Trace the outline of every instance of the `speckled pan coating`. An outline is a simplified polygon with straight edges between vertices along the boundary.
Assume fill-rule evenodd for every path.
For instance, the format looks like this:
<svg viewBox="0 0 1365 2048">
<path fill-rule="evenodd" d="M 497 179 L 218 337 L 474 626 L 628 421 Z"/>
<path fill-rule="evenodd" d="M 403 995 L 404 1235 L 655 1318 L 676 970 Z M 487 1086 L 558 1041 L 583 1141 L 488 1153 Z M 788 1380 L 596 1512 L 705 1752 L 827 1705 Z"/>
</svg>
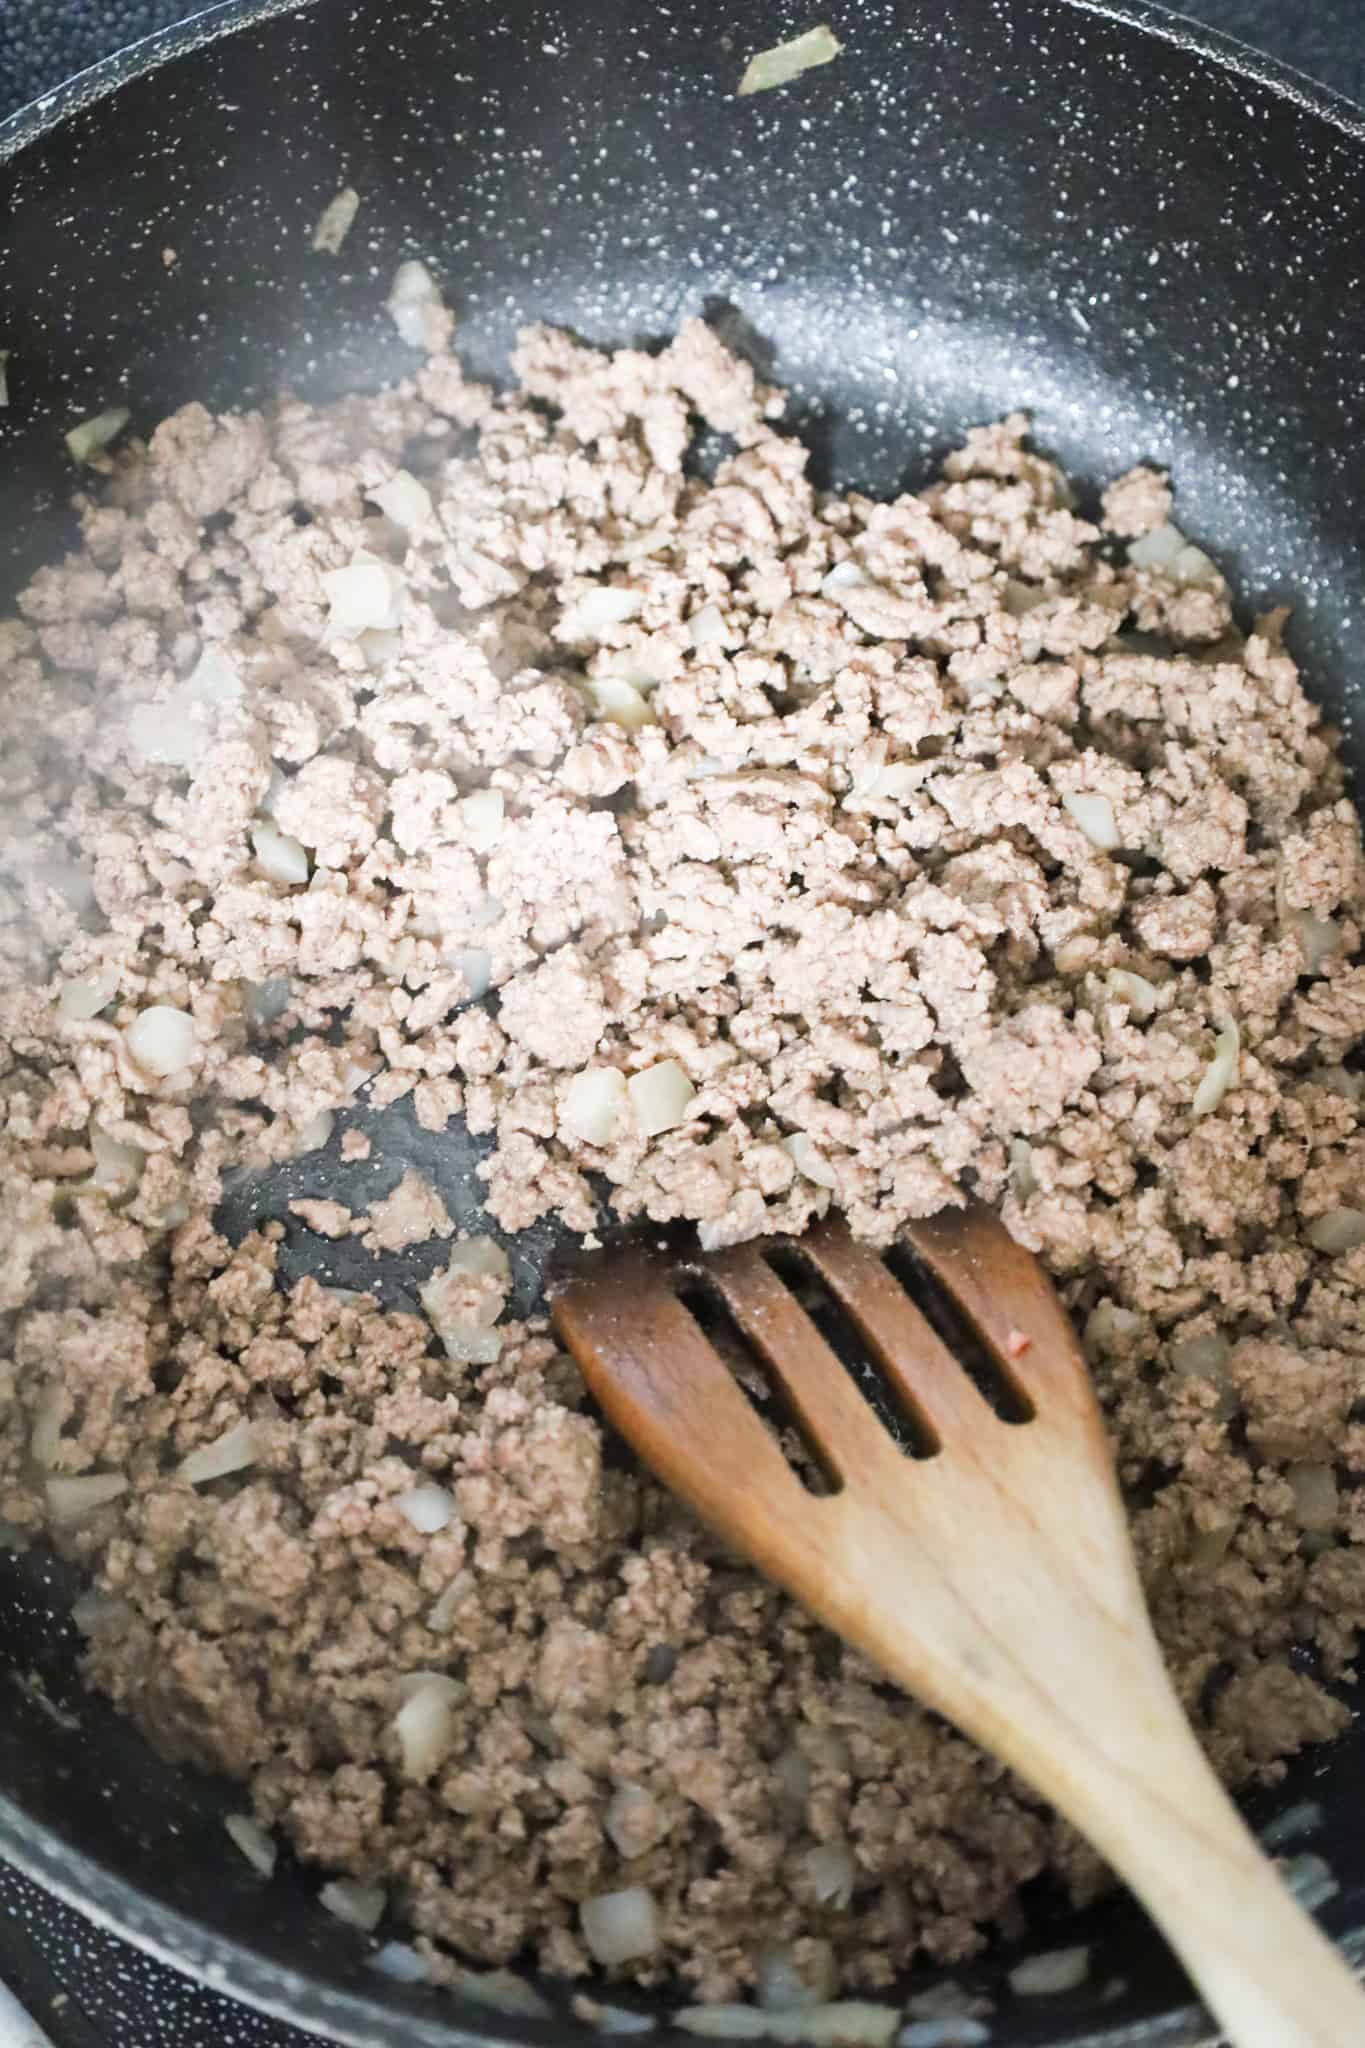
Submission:
<svg viewBox="0 0 1365 2048">
<path fill-rule="evenodd" d="M 162 68 L 135 52 L 0 129 L 0 347 L 11 348 L 11 405 L 0 428 L 0 596 L 66 532 L 61 427 L 120 401 L 143 426 L 186 397 L 231 404 L 290 383 L 312 397 L 377 384 L 409 365 L 379 307 L 393 264 L 421 252 L 443 273 L 475 368 L 497 372 L 516 324 L 534 313 L 607 341 L 665 334 L 683 313 L 704 308 L 793 389 L 824 475 L 885 490 L 921 475 L 959 427 L 1022 404 L 1071 471 L 1098 476 L 1150 455 L 1177 470 L 1182 519 L 1252 597 L 1298 594 L 1297 645 L 1318 695 L 1349 721 L 1365 610 L 1365 124 L 1347 105 L 1146 8 L 1047 0 L 837 0 L 822 12 L 847 45 L 841 59 L 780 94 L 733 100 L 745 55 L 817 19 L 767 0 L 740 10 L 701 0 L 484 5 L 423 0 L 323 0 L 311 10 L 231 6 L 161 42 Z M 248 1998 L 351 2042 L 534 2038 L 546 2030 L 462 2015 L 417 1993 L 381 1990 L 353 1940 L 286 1877 L 266 1893 L 224 1846 L 219 1789 L 160 1769 L 102 1703 L 79 1701 L 80 1727 L 63 1727 L 17 1693 L 0 1732 L 0 1849 L 128 1935 Z M 1200 2028 L 1133 1919 L 1110 1909 L 1079 1937 L 1097 1941 L 1091 1985 L 1069 2008 L 1004 2006 L 993 2029 L 1000 2043 L 1187 2045 Z M 0 1553 L 0 1653 L 42 1671 L 55 1698 L 73 1698 L 70 1635 L 54 1626 L 64 1589 Z M 1365 1861 L 1351 1817 L 1361 1766 L 1348 1745 L 1314 1783 L 1337 1813 L 1318 1842 L 1343 1880 L 1333 1926 L 1365 1922 Z M 362 193 L 361 214 L 340 258 L 311 253 L 316 215 L 344 182 Z"/>
</svg>

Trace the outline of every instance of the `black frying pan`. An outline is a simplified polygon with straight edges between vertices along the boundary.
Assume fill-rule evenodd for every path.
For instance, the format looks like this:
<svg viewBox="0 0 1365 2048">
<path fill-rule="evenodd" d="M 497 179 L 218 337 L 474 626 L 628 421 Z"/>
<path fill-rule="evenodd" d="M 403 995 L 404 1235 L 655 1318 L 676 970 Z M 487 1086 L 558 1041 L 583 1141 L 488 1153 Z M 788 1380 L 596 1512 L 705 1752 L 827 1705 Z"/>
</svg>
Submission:
<svg viewBox="0 0 1365 2048">
<path fill-rule="evenodd" d="M 70 534 L 61 426 L 125 400 L 144 427 L 187 398 L 231 406 L 291 385 L 312 398 L 375 385 L 409 367 L 380 308 L 384 283 L 403 254 L 430 256 L 462 311 L 461 347 L 478 371 L 498 373 L 520 321 L 548 317 L 606 342 L 662 335 L 702 308 L 795 390 L 822 478 L 885 491 L 928 475 L 935 454 L 968 424 L 1028 405 L 1039 437 L 1075 474 L 1099 477 L 1151 456 L 1175 467 L 1182 519 L 1252 598 L 1295 597 L 1294 648 L 1365 766 L 1365 736 L 1350 733 L 1365 615 L 1365 122 L 1343 102 L 1143 5 L 1094 0 L 829 0 L 822 12 L 847 44 L 838 63 L 773 96 L 732 98 L 743 57 L 822 17 L 769 0 L 487 0 L 324 0 L 301 12 L 246 0 L 102 67 L 64 95 L 0 128 L 0 347 L 11 348 L 11 405 L 0 426 L 0 599 Z M 231 1789 L 161 1765 L 101 1701 L 80 1697 L 63 1575 L 41 1559 L 0 1553 L 0 1659 L 79 1709 L 79 1726 L 60 1725 L 16 1687 L 0 1696 L 0 1852 L 122 1932 L 237 1994 L 350 2043 L 594 2039 L 576 2022 L 505 2021 L 374 1977 L 359 1939 L 321 1913 L 302 1874 L 284 1872 L 265 1893 L 224 1840 Z M 1095 1942 L 1089 1984 L 1065 2001 L 1000 2002 L 992 2043 L 1180 2048 L 1203 2035 L 1174 1969 L 1131 1907 L 1113 1900 L 1079 1920 L 1042 1895 L 1030 1902 L 1038 1943 Z M 1326 1818 L 1300 1845 L 1328 1856 L 1341 1886 L 1324 1917 L 1355 1948 L 1365 1949 L 1365 1838 L 1359 1826 L 1365 1731 L 1311 1757 L 1256 1814 L 1261 1822 L 1311 1796 Z M 344 264 L 312 255 L 308 231 L 341 182 L 365 195 Z M 1007 1955 L 977 1974 L 997 1990 Z"/>
</svg>

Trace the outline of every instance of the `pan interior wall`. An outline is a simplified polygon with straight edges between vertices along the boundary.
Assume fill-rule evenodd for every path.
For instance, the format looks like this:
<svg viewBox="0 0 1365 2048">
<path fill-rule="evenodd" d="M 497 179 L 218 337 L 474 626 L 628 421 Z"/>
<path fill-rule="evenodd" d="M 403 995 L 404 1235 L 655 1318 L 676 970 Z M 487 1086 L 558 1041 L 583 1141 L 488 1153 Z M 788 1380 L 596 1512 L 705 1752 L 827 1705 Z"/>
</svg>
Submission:
<svg viewBox="0 0 1365 2048">
<path fill-rule="evenodd" d="M 216 407 L 373 388 L 412 369 L 381 306 L 395 264 L 419 254 L 437 269 L 460 316 L 459 346 L 475 372 L 504 375 L 515 328 L 531 318 L 564 323 L 592 340 L 652 342 L 701 311 L 790 391 L 820 479 L 885 493 L 928 478 L 937 456 L 967 425 L 1027 408 L 1037 440 L 1080 477 L 1110 476 L 1146 457 L 1175 470 L 1181 522 L 1256 606 L 1294 598 L 1293 646 L 1359 772 L 1365 741 L 1353 722 L 1365 601 L 1365 370 L 1365 140 L 1310 101 L 1213 63 L 1182 41 L 1058 0 L 884 0 L 831 20 L 846 46 L 836 62 L 777 93 L 734 99 L 746 56 L 792 32 L 779 0 L 762 0 L 726 28 L 709 0 L 626 10 L 615 0 L 523 0 L 455 11 L 361 0 L 350 6 L 273 14 L 94 98 L 53 131 L 0 136 L 0 344 L 11 351 L 0 482 L 0 611 L 30 571 L 71 539 L 64 427 L 123 402 L 141 429 L 190 398 Z M 162 1766 L 103 1702 L 80 1693 L 66 1575 L 47 1559 L 0 1551 L 0 1848 L 95 1900 L 122 1925 L 349 2039 L 378 2027 L 377 2002 L 406 2013 L 406 2041 L 453 2039 L 423 1994 L 377 1986 L 353 1938 L 318 1912 L 305 1882 L 286 1876 L 263 1898 L 222 1834 L 232 1789 Z M 1178 2003 L 1175 1980 L 1132 1913 L 1108 1906 L 1083 1923 L 1050 1918 L 1045 1940 L 1094 1939 L 1093 1990 L 1068 2019 L 1020 2013 L 1003 2039 L 1078 2042 Z M 1328 1816 L 1304 1847 L 1328 1857 L 1342 1888 L 1324 1916 L 1336 1931 L 1365 1921 L 1365 1851 L 1348 1819 L 1359 1798 L 1365 1737 L 1294 1769 L 1258 1818 L 1312 1797 Z M 317 215 L 343 184 L 361 193 L 361 213 L 340 257 L 312 252 Z M 546 1246 L 534 1245 L 517 1277 L 527 1299 Z"/>
</svg>

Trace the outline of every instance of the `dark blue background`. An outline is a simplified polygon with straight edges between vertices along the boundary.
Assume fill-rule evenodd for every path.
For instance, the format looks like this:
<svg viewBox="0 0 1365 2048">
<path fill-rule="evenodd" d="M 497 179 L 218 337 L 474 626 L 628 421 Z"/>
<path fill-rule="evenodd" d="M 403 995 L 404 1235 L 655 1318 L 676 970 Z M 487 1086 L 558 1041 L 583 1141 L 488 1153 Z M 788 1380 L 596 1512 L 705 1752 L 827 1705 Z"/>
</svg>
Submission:
<svg viewBox="0 0 1365 2048">
<path fill-rule="evenodd" d="M 200 1989 L 100 1932 L 0 1865 L 0 1977 L 24 2001 L 58 2048 L 310 2048 L 307 2038 Z M 182 0 L 0 0 L 0 118 L 121 45 L 151 33 L 186 12 Z M 1182 11 L 1264 49 L 1352 97 L 1365 99 L 1365 0 L 1187 0 Z"/>
</svg>

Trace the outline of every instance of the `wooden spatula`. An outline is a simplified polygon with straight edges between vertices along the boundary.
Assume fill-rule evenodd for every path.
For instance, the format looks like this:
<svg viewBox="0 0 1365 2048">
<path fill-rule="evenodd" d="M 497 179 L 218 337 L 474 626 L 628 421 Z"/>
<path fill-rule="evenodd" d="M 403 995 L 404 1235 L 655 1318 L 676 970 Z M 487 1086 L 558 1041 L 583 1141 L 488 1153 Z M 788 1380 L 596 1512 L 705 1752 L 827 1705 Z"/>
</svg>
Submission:
<svg viewBox="0 0 1365 2048">
<path fill-rule="evenodd" d="M 654 1471 L 723 1537 L 897 1681 L 993 1751 L 1079 1827 L 1146 1904 L 1238 2048 L 1365 2048 L 1365 1995 L 1332 1945 L 1292 1900 L 1208 1767 L 1172 1689 L 1146 1612 L 1100 1416 L 1074 1332 L 1044 1272 L 986 1209 L 974 1207 L 911 1226 L 905 1240 L 942 1306 L 986 1353 L 1005 1400 L 992 1400 L 961 1363 L 888 1263 L 832 1220 L 797 1241 L 763 1241 L 705 1257 L 647 1240 L 599 1256 L 551 1288 L 552 1317 L 606 1415 Z M 707 1303 L 764 1368 L 828 1485 L 817 1492 L 749 1401 L 707 1328 Z M 900 1446 L 817 1325 L 849 1325 L 918 1456 Z"/>
</svg>

